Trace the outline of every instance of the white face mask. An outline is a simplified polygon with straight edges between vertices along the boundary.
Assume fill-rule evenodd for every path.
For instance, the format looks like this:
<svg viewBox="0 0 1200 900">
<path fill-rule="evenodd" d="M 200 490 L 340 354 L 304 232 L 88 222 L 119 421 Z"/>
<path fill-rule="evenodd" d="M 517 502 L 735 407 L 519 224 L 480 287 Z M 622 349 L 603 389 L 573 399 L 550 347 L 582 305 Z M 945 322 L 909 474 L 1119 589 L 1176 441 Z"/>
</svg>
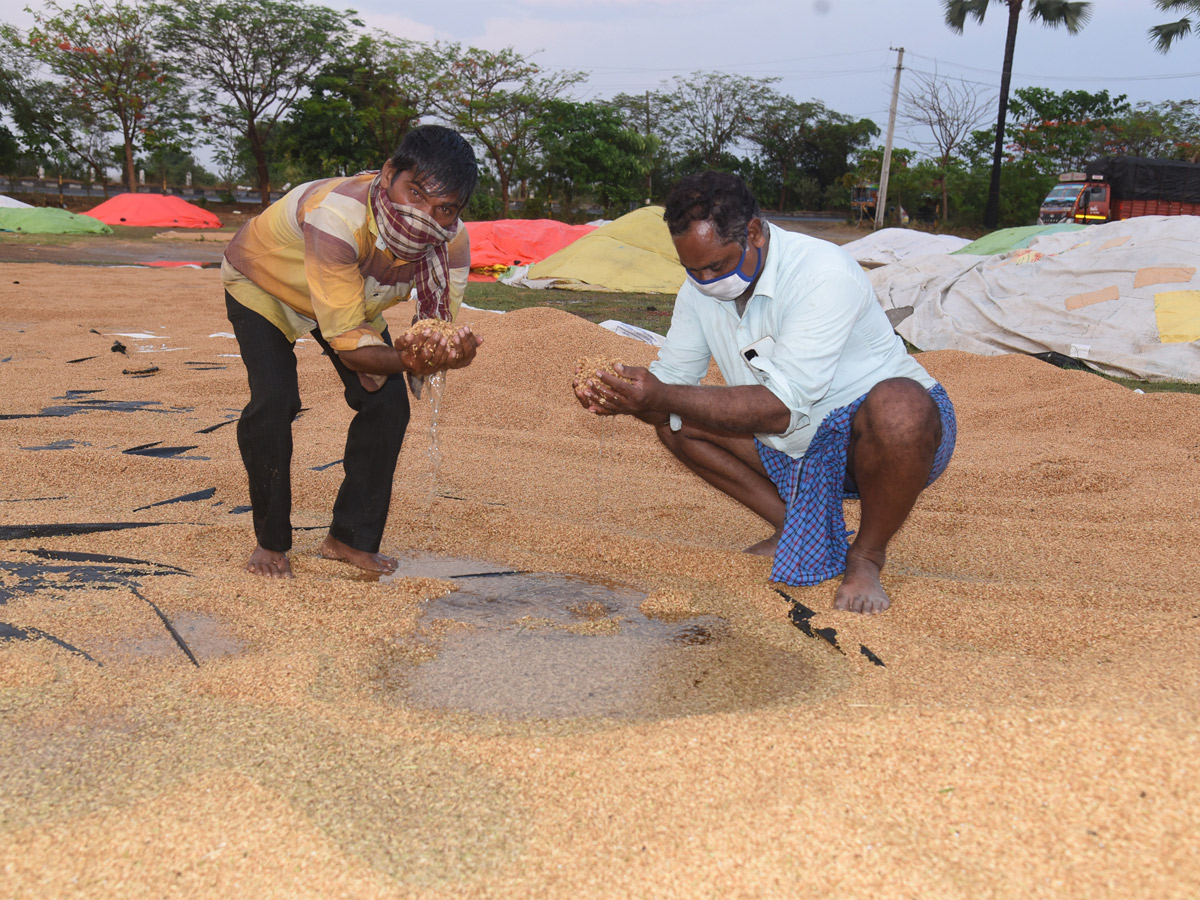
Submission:
<svg viewBox="0 0 1200 900">
<path fill-rule="evenodd" d="M 740 271 L 748 248 L 744 249 L 738 263 L 730 272 L 712 279 L 702 281 L 695 278 L 688 272 L 687 277 L 696 289 L 708 296 L 719 300 L 732 301 L 741 296 L 758 275 L 762 265 L 761 249 L 756 247 L 757 258 L 755 270 L 750 276 L 745 275 Z"/>
</svg>

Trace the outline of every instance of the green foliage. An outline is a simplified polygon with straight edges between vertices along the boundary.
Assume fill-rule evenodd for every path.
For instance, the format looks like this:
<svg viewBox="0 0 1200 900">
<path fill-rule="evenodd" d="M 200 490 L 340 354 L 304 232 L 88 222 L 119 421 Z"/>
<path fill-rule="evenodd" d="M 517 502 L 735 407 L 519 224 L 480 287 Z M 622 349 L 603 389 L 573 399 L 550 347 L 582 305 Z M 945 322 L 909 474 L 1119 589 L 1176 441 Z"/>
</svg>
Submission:
<svg viewBox="0 0 1200 900">
<path fill-rule="evenodd" d="M 898 205 L 908 210 L 917 195 L 927 189 L 924 183 L 914 176 L 910 170 L 916 164 L 917 152 L 908 148 L 893 148 L 885 209 L 892 218 Z M 854 166 L 840 179 L 841 186 L 847 191 L 856 184 L 877 184 L 880 178 L 884 153 L 884 146 L 860 149 L 855 156 Z"/>
<path fill-rule="evenodd" d="M 699 71 L 687 76 L 677 76 L 662 90 L 655 92 L 655 105 L 663 120 L 660 127 L 666 140 L 670 142 L 677 156 L 692 158 L 698 168 L 709 169 L 720 168 L 722 157 L 732 149 L 737 140 L 746 136 L 754 126 L 762 111 L 767 96 L 776 96 L 770 86 L 778 81 L 777 77 L 755 78 L 716 71 Z"/>
<path fill-rule="evenodd" d="M 311 177 L 329 177 L 377 168 L 391 155 L 409 129 L 433 109 L 433 86 L 440 75 L 438 57 L 414 41 L 364 35 L 355 43 L 341 50 L 313 78 L 310 96 L 299 100 L 288 119 L 281 126 L 280 150 Z"/>
<path fill-rule="evenodd" d="M 30 145 L 65 149 L 98 173 L 107 165 L 107 135 L 115 132 L 122 144 L 122 175 L 130 190 L 135 190 L 134 155 L 141 149 L 177 147 L 191 136 L 186 96 L 176 71 L 153 49 L 151 35 L 157 23 L 153 10 L 121 1 L 88 0 L 68 8 L 50 0 L 34 14 L 35 24 L 26 35 L 7 27 L 5 37 L 14 54 L 34 68 L 48 72 L 54 79 L 53 83 L 27 78 L 14 117 Z"/>
<path fill-rule="evenodd" d="M 765 202 L 775 202 L 780 210 L 795 208 L 816 210 L 825 208 L 826 190 L 839 183 L 850 168 L 849 157 L 879 133 L 878 126 L 866 119 L 856 121 L 828 109 L 818 101 L 801 103 L 774 91 L 764 89 L 755 122 L 748 130 L 748 138 L 757 146 L 762 169 L 755 172 L 757 195 Z"/>
<path fill-rule="evenodd" d="M 17 169 L 22 156 L 22 149 L 16 137 L 9 128 L 0 123 L 0 172 L 15 173 Z"/>
<path fill-rule="evenodd" d="M 434 104 L 440 114 L 457 130 L 474 138 L 483 148 L 496 174 L 502 215 L 508 215 L 511 188 L 515 180 L 534 174 L 534 157 L 539 129 L 546 114 L 547 104 L 584 79 L 584 73 L 568 71 L 543 74 L 539 67 L 509 47 L 496 53 L 472 47 L 464 50 L 457 43 L 438 46 L 442 73 L 434 85 Z"/>
<path fill-rule="evenodd" d="M 273 127 L 291 110 L 308 86 L 310 79 L 331 57 L 349 25 L 362 25 L 349 13 L 291 0 L 175 0 L 153 6 L 162 23 L 156 32 L 156 42 L 180 70 L 189 72 L 198 82 L 201 105 L 207 111 L 202 119 L 210 131 L 233 130 L 244 135 L 255 163 L 256 175 L 264 207 L 269 202 L 270 186 L 269 162 L 266 151 Z"/>
<path fill-rule="evenodd" d="M 467 208 L 462 215 L 463 220 L 494 220 L 501 217 L 501 203 L 498 193 L 498 182 L 493 173 L 486 168 L 482 168 L 477 188 L 473 194 Z"/>
<path fill-rule="evenodd" d="M 1096 93 L 1079 90 L 1059 93 L 1042 88 L 1021 88 L 1015 92 L 1011 105 L 1012 120 L 1008 127 L 1008 137 L 1006 148 L 1013 157 L 1028 160 L 1038 171 L 1048 174 L 1080 170 L 1086 162 L 1109 151 L 1106 145 L 1116 123 L 1133 112 L 1124 94 L 1112 98 L 1106 89 Z"/>
<path fill-rule="evenodd" d="M 608 217 L 623 213 L 645 193 L 645 176 L 649 168 L 648 155 L 651 150 L 651 139 L 625 126 L 619 113 L 613 108 L 596 104 L 561 100 L 548 100 L 536 135 L 541 151 L 541 166 L 546 178 L 562 197 L 564 218 L 570 221 L 575 199 L 586 195 L 597 199 Z"/>
<path fill-rule="evenodd" d="M 1112 155 L 1129 155 L 1156 158 L 1178 159 L 1191 162 L 1200 162 L 1200 101 L 1184 100 L 1155 104 L 1141 103 L 1127 116 L 1114 122 L 1107 137 L 1105 152 Z"/>
<path fill-rule="evenodd" d="M 1155 26 L 1149 29 L 1148 35 L 1158 52 L 1166 53 L 1176 41 L 1190 34 L 1194 28 L 1191 16 L 1185 15 L 1181 19 Z M 1180 11 L 1194 15 L 1200 15 L 1200 0 L 1154 0 L 1155 6 L 1162 12 L 1174 13 Z"/>
<path fill-rule="evenodd" d="M 1004 151 L 1003 138 L 1006 133 L 1006 120 L 1010 83 L 1020 11 L 1025 0 L 942 0 L 946 25 L 957 33 L 962 33 L 968 16 L 982 24 L 988 7 L 994 2 L 1004 7 L 1008 15 L 1008 24 L 1001 78 L 998 113 L 992 157 L 992 172 L 983 219 L 985 227 L 996 227 L 999 218 L 1001 169 Z M 1092 4 L 1083 0 L 1028 0 L 1027 11 L 1030 20 L 1051 27 L 1064 26 L 1070 34 L 1077 34 L 1090 18 Z"/>
<path fill-rule="evenodd" d="M 173 148 L 159 148 L 143 157 L 139 157 L 136 161 L 137 166 L 145 171 L 147 180 L 156 182 L 165 186 L 186 184 L 189 174 L 194 185 L 199 186 L 215 185 L 217 180 L 216 176 L 204 168 L 191 153 Z"/>
<path fill-rule="evenodd" d="M 658 92 L 646 92 L 640 95 L 618 94 L 611 100 L 603 104 L 619 114 L 626 127 L 641 134 L 648 141 L 646 187 L 643 199 L 648 200 L 661 199 L 679 176 L 675 165 L 676 153 L 673 148 L 666 115 L 666 102 Z"/>
</svg>

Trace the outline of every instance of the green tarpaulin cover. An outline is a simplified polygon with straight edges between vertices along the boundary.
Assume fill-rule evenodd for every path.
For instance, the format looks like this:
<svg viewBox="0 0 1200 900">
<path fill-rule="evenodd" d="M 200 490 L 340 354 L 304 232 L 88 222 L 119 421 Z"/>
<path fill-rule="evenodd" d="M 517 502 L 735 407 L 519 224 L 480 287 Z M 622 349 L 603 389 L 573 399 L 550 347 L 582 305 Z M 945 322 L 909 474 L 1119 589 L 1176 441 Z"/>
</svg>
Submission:
<svg viewBox="0 0 1200 900">
<path fill-rule="evenodd" d="M 112 229 L 107 225 L 89 216 L 74 214 L 58 208 L 5 208 L 0 208 L 0 231 L 27 233 L 112 233 Z"/>
<path fill-rule="evenodd" d="M 1087 226 L 1071 223 L 1059 223 L 1051 225 L 1038 225 L 1013 227 L 997 230 L 953 252 L 954 254 L 988 256 L 1006 252 L 1027 247 L 1031 241 L 1038 237 L 1065 231 L 1078 231 Z"/>
</svg>

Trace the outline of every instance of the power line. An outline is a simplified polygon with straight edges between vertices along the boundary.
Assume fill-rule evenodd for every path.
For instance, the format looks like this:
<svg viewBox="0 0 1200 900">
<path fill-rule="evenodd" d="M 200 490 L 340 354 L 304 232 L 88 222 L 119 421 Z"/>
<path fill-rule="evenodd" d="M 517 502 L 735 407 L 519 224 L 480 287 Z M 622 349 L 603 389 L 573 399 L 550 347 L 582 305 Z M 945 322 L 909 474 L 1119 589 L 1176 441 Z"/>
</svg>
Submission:
<svg viewBox="0 0 1200 900">
<path fill-rule="evenodd" d="M 1012 71 L 1012 77 L 1032 80 L 1098 82 L 1171 80 L 1200 77 L 1200 72 L 1154 75 L 1130 76 L 1119 76 L 1108 73 L 1100 75 L 1054 75 L 1034 74 Z M 978 67 L 912 53 L 911 56 L 930 61 L 937 65 L 949 65 L 963 70 L 988 73 L 995 73 L 995 69 Z M 991 87 L 999 87 L 994 83 Z"/>
</svg>

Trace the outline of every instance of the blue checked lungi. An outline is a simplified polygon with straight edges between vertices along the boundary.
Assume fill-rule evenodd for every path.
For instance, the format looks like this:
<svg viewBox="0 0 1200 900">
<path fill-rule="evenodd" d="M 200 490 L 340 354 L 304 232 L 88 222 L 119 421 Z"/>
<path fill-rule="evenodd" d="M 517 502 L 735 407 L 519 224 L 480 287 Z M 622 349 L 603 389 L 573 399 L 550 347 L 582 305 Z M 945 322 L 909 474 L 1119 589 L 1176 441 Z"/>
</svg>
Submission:
<svg viewBox="0 0 1200 900">
<path fill-rule="evenodd" d="M 761 461 L 787 507 L 783 529 L 774 560 L 770 581 L 792 585 L 813 585 L 843 573 L 849 544 L 843 509 L 843 499 L 857 499 L 858 495 L 845 490 L 847 456 L 853 416 L 865 398 L 865 394 L 853 402 L 830 412 L 821 423 L 804 455 L 799 460 L 755 440 Z M 955 445 L 957 428 L 953 406 L 943 386 L 935 384 L 928 392 L 939 408 L 942 424 L 942 436 L 927 485 L 936 480 L 948 465 Z"/>
</svg>

